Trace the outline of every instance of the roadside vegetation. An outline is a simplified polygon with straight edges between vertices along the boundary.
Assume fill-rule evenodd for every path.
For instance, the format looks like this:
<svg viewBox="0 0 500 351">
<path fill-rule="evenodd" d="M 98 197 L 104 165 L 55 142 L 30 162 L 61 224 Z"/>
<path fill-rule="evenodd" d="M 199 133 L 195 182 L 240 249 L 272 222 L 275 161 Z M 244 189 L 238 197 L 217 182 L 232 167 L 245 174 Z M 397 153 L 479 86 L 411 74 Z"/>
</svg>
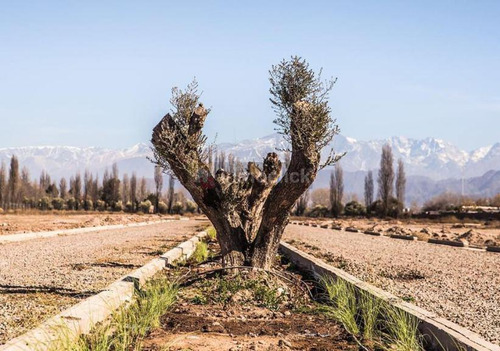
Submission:
<svg viewBox="0 0 500 351">
<path fill-rule="evenodd" d="M 402 310 L 376 299 L 365 292 L 357 292 L 352 285 L 340 279 L 324 278 L 323 284 L 327 297 L 326 301 L 328 305 L 327 313 L 342 324 L 346 329 L 363 347 L 371 349 L 407 351 L 424 350 L 421 337 L 418 332 L 418 320 Z"/>
<path fill-rule="evenodd" d="M 108 350 L 120 351 L 141 350 L 142 346 L 142 341 L 154 328 L 158 328 L 160 324 L 160 317 L 173 305 L 176 300 L 178 290 L 178 286 L 174 283 L 170 282 L 168 278 L 164 276 L 160 276 L 155 279 L 147 283 L 143 289 L 136 291 L 135 298 L 131 304 L 120 309 L 112 315 L 110 321 L 98 326 L 88 335 L 82 336 L 75 342 L 63 332 L 58 342 L 50 347 L 50 351 L 58 351 L 62 350 L 75 351 L 110 351 Z"/>
<path fill-rule="evenodd" d="M 69 181 L 64 177 L 56 181 L 47 172 L 43 171 L 37 180 L 32 178 L 27 168 L 21 166 L 16 156 L 11 157 L 9 168 L 4 163 L 0 164 L 0 213 L 4 212 L 33 210 L 48 211 L 105 211 L 135 213 L 150 213 L 173 214 L 194 213 L 198 210 L 196 204 L 187 198 L 183 192 L 175 190 L 175 179 L 170 175 L 167 189 L 163 192 L 163 174 L 158 172 L 158 168 L 155 169 L 153 190 L 145 177 L 139 178 L 134 172 L 130 177 L 126 172 L 121 178 L 118 167 L 115 163 L 110 171 L 106 169 L 101 180 L 98 174 L 93 174 L 87 171 L 82 176 L 80 172 L 69 177 Z"/>
</svg>

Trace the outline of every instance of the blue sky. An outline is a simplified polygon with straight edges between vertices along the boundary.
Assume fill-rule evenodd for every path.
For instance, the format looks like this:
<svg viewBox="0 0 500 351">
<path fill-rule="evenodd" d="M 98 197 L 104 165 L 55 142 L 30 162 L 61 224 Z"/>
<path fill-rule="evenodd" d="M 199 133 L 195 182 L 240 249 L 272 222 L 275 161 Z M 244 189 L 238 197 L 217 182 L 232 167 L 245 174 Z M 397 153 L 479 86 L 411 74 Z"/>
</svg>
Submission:
<svg viewBox="0 0 500 351">
<path fill-rule="evenodd" d="M 302 55 L 316 68 L 323 67 L 325 75 L 339 78 L 332 95 L 332 109 L 344 135 L 364 140 L 384 138 L 396 135 L 418 138 L 430 136 L 442 138 L 468 150 L 500 141 L 500 1 L 291 1 L 60 1 L 0 1 L 0 147 L 31 145 L 61 145 L 123 147 L 149 140 L 151 128 L 168 110 L 169 93 L 172 86 L 183 86 L 196 76 L 203 91 L 203 101 L 213 109 L 206 126 L 206 133 L 212 140 L 217 133 L 217 142 L 230 142 L 267 135 L 273 132 L 273 114 L 268 101 L 268 71 L 271 65 L 290 55 Z"/>
</svg>

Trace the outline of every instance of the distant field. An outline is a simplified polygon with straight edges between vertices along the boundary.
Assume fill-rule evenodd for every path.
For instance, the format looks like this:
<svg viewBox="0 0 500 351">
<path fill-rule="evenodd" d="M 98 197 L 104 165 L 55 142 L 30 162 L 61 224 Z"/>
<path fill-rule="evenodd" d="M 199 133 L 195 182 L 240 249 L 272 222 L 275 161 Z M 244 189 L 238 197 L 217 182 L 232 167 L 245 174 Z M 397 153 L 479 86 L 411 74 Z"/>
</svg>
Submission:
<svg viewBox="0 0 500 351">
<path fill-rule="evenodd" d="M 151 221 L 166 219 L 174 216 L 166 216 L 151 214 L 139 214 L 96 212 L 75 212 L 57 211 L 51 212 L 32 211 L 28 212 L 21 212 L 13 214 L 0 214 L 0 235 L 57 230 L 120 224 L 124 224 Z"/>
<path fill-rule="evenodd" d="M 455 218 L 445 218 L 439 221 L 435 220 L 417 219 L 393 220 L 383 220 L 376 218 L 343 218 L 339 219 L 325 218 L 316 218 L 296 217 L 295 219 L 308 222 L 329 223 L 333 222 L 344 227 L 355 227 L 363 231 L 368 230 L 380 232 L 385 235 L 396 234 L 404 234 L 417 236 L 421 240 L 425 241 L 431 238 L 453 240 L 465 240 L 471 245 L 479 246 L 494 245 L 500 246 L 500 223 L 497 221 L 488 222 L 480 221 L 459 221 Z"/>
</svg>

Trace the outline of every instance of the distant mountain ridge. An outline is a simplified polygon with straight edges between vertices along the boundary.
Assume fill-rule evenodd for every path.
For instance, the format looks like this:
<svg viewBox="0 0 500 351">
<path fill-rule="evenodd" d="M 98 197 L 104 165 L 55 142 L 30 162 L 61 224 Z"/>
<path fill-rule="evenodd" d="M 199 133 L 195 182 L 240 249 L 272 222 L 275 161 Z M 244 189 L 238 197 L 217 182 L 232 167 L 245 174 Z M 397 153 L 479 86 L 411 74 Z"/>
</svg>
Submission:
<svg viewBox="0 0 500 351">
<path fill-rule="evenodd" d="M 324 152 L 323 157 L 333 148 L 337 153 L 348 152 L 341 162 L 344 169 L 349 172 L 364 171 L 378 169 L 382 145 L 387 144 L 391 145 L 396 160 L 400 158 L 404 161 L 408 174 L 425 176 L 437 180 L 441 179 L 479 176 L 491 170 L 500 170 L 500 143 L 490 146 L 483 147 L 470 152 L 461 149 L 452 144 L 436 138 L 416 139 L 401 137 L 394 137 L 383 140 L 361 141 L 338 134 Z M 286 144 L 279 134 L 274 134 L 254 140 L 248 140 L 233 144 L 229 143 L 220 144 L 219 148 L 227 154 L 231 153 L 243 161 L 260 160 L 269 152 L 278 149 L 286 149 Z"/>
<path fill-rule="evenodd" d="M 367 171 L 378 169 L 382 145 L 387 143 L 392 146 L 395 160 L 401 158 L 405 164 L 408 176 L 408 200 L 421 203 L 430 197 L 444 191 L 461 192 L 463 177 L 466 194 L 484 196 L 500 192 L 500 143 L 480 148 L 471 152 L 464 151 L 452 144 L 436 138 L 414 139 L 402 137 L 394 137 L 384 140 L 360 141 L 339 134 L 324 152 L 324 156 L 333 148 L 337 153 L 348 152 L 341 162 L 346 174 L 346 191 L 361 194 L 363 187 L 362 181 Z M 82 172 L 86 169 L 94 173 L 103 174 L 113 163 L 117 163 L 121 174 L 136 172 L 139 177 L 152 178 L 153 166 L 146 158 L 152 156 L 151 147 L 143 142 L 129 148 L 121 149 L 111 149 L 99 147 L 39 146 L 25 147 L 0 148 L 0 162 L 8 162 L 13 154 L 18 157 L 21 165 L 27 167 L 33 177 L 38 177 L 41 171 L 46 170 L 53 178 L 68 177 L 78 171 Z M 217 150 L 234 155 L 243 163 L 250 161 L 261 161 L 268 152 L 286 149 L 287 144 L 279 134 L 275 133 L 261 138 L 233 143 L 222 143 L 217 145 Z M 319 175 L 314 187 L 327 187 L 330 169 L 326 168 Z M 283 152 L 278 152 L 283 158 Z"/>
</svg>

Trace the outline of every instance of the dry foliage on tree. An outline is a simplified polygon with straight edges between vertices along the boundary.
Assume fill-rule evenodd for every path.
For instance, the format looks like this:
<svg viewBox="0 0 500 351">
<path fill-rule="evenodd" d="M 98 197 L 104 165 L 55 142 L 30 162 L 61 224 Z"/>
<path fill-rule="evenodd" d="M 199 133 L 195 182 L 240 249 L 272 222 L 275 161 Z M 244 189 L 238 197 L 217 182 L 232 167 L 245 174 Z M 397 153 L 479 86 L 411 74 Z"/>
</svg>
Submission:
<svg viewBox="0 0 500 351">
<path fill-rule="evenodd" d="M 276 153 L 268 153 L 261 166 L 249 161 L 245 172 L 240 177 L 221 168 L 213 173 L 209 164 L 224 165 L 220 160 L 226 157 L 219 154 L 219 162 L 211 161 L 205 144 L 206 138 L 201 132 L 209 112 L 200 101 L 196 82 L 191 83 L 185 90 L 173 88 L 171 102 L 173 108 L 158 124 L 153 130 L 152 141 L 156 163 L 165 169 L 169 169 L 189 192 L 204 214 L 210 219 L 217 231 L 217 236 L 226 265 L 250 265 L 256 267 L 269 268 L 275 255 L 292 207 L 313 182 L 320 167 L 320 152 L 339 131 L 332 117 L 328 101 L 328 94 L 335 81 L 321 81 L 321 74 L 316 74 L 302 58 L 293 57 L 289 60 L 284 60 L 270 69 L 270 100 L 277 115 L 275 122 L 279 131 L 289 143 L 291 155 L 288 168 L 282 177 L 282 164 Z M 325 163 L 332 164 L 340 158 L 332 154 Z"/>
</svg>

